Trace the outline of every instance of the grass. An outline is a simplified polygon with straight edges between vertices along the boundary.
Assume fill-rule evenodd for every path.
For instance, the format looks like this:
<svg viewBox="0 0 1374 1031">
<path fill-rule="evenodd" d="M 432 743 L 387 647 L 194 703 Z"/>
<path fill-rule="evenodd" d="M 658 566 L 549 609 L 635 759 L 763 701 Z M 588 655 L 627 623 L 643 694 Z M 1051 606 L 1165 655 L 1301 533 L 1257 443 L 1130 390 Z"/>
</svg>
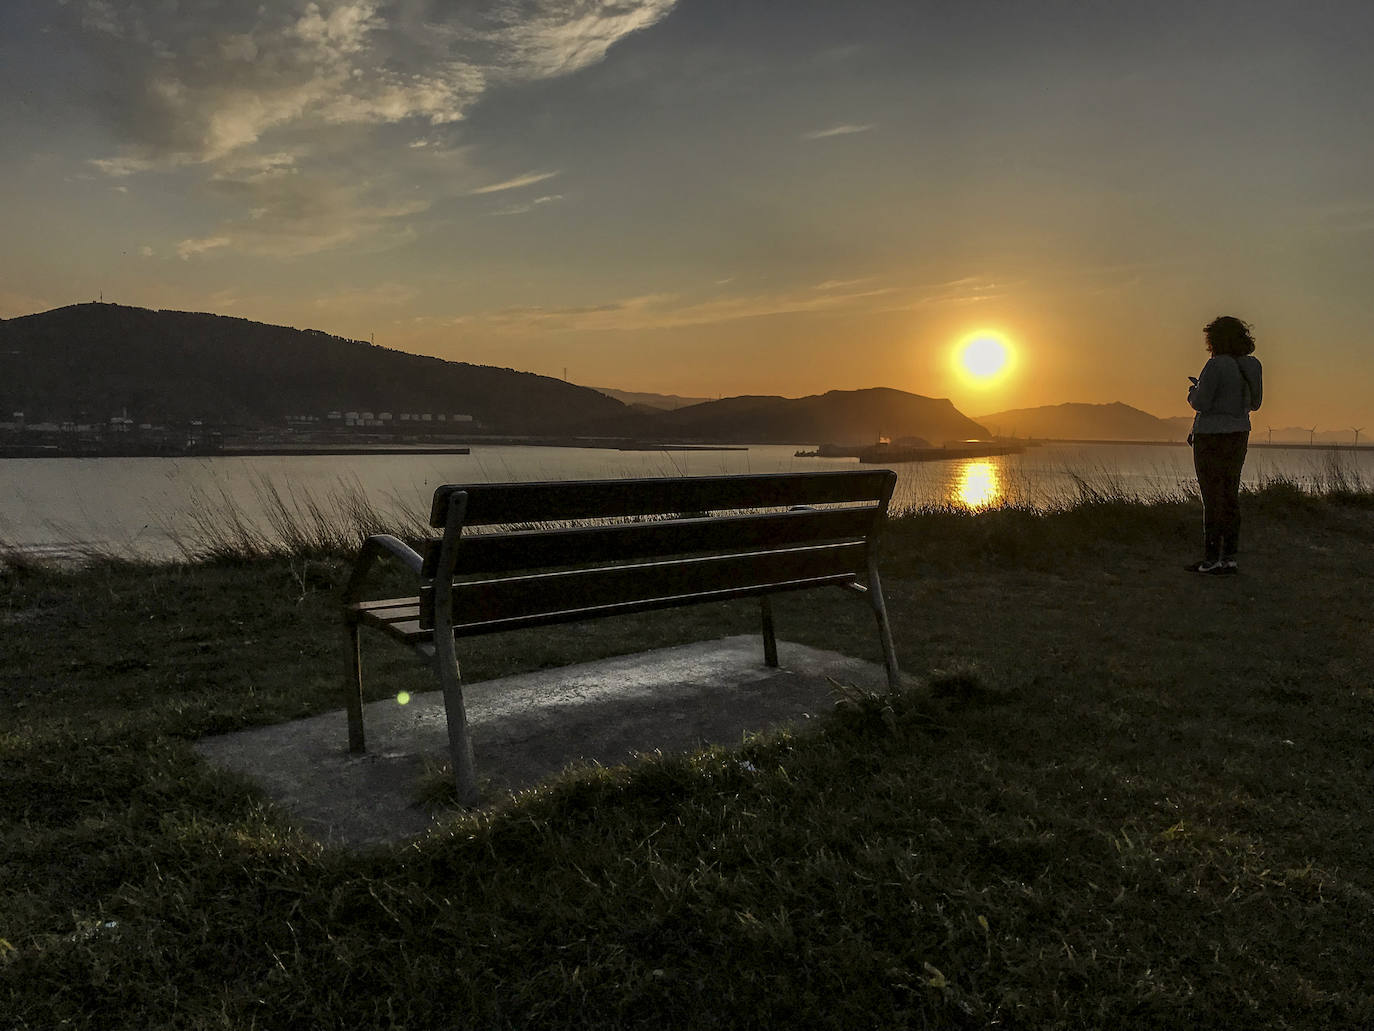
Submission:
<svg viewBox="0 0 1374 1031">
<path fill-rule="evenodd" d="M 1062 511 L 926 512 L 893 522 L 882 567 L 900 656 L 924 685 L 898 698 L 851 693 L 812 729 L 614 770 L 579 770 L 485 812 L 454 813 L 434 836 L 360 854 L 319 848 L 244 782 L 204 767 L 189 746 L 198 736 L 337 708 L 336 592 L 347 565 L 323 550 L 254 558 L 230 549 L 211 562 L 152 565 L 106 560 L 79 567 L 21 566 L 0 577 L 0 1007 L 5 1027 L 763 1027 L 1362 1028 L 1374 1025 L 1374 993 L 1363 976 L 1374 939 L 1374 814 L 1368 805 L 1374 698 L 1369 672 L 1374 515 L 1364 494 L 1319 496 L 1280 482 L 1247 495 L 1243 576 L 1191 579 L 1177 568 L 1195 552 L 1201 514 L 1192 500 L 1139 505 L 1109 496 Z M 754 628 L 753 609 L 726 604 L 466 642 L 464 668 L 472 680 Z M 785 638 L 878 659 L 863 607 L 815 592 L 777 605 Z M 372 698 L 425 685 L 406 654 L 377 644 L 368 673 Z"/>
</svg>

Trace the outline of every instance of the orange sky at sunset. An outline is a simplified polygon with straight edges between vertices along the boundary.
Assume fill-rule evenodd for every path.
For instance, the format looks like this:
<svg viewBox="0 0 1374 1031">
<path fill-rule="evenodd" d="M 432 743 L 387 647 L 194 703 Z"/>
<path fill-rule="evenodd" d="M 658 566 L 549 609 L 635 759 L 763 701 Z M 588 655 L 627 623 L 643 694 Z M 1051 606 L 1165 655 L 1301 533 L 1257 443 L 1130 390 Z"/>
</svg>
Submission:
<svg viewBox="0 0 1374 1031">
<path fill-rule="evenodd" d="M 207 311 L 332 332 L 418 353 L 562 376 L 587 385 L 700 396 L 811 393 L 882 385 L 950 399 L 967 414 L 1072 401 L 1122 401 L 1161 416 L 1186 414 L 1186 381 L 1205 361 L 1200 327 L 1222 312 L 1252 321 L 1267 375 L 1264 426 L 1373 426 L 1374 347 L 1370 346 L 1374 269 L 1374 74 L 1363 50 L 1374 34 L 1374 8 L 1360 3 L 878 3 L 536 0 L 448 5 L 422 0 L 300 0 L 261 7 L 208 0 L 171 14 L 163 2 L 75 0 L 59 5 L 7 5 L 0 15 L 4 206 L 0 213 L 0 317 L 97 299 L 139 306 Z M 960 373 L 952 352 L 967 335 L 991 327 L 1005 336 L 1012 357 L 1006 373 L 985 384 Z"/>
</svg>

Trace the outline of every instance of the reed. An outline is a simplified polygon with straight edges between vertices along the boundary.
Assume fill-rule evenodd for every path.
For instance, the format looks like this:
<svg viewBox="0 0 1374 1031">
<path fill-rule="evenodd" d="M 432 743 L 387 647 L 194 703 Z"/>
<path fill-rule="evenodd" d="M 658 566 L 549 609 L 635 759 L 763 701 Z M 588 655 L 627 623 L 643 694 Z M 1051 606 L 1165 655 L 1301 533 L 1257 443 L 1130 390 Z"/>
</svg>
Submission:
<svg viewBox="0 0 1374 1031">
<path fill-rule="evenodd" d="M 190 563 L 238 563 L 268 559 L 311 560 L 353 554 L 368 534 L 389 533 L 411 542 L 433 533 L 416 502 L 394 494 L 379 498 L 368 493 L 358 481 L 342 479 L 323 493 L 283 484 L 264 474 L 255 478 L 246 497 L 226 486 L 193 488 L 183 506 L 154 519 L 178 559 Z M 1090 534 L 1120 519 L 1123 508 L 1169 509 L 1199 503 L 1195 484 L 1161 476 L 1149 482 L 1131 484 L 1118 470 L 1101 467 L 1059 470 L 1057 480 L 1070 485 L 1056 490 L 1026 474 L 1005 473 L 995 501 L 971 507 L 954 499 L 936 503 L 919 500 L 911 478 L 900 479 L 891 507 L 895 522 L 906 518 L 949 520 L 980 533 L 1035 526 L 1046 513 L 1074 513 L 1079 532 Z M 1345 506 L 1374 506 L 1374 485 L 1347 456 L 1332 452 L 1308 475 L 1267 474 L 1242 489 L 1251 504 L 1278 505 L 1314 498 Z M 157 560 L 134 542 L 92 543 L 67 530 L 53 556 L 65 561 L 118 563 Z M 0 567 L 16 570 L 52 561 L 15 542 L 0 525 Z"/>
</svg>

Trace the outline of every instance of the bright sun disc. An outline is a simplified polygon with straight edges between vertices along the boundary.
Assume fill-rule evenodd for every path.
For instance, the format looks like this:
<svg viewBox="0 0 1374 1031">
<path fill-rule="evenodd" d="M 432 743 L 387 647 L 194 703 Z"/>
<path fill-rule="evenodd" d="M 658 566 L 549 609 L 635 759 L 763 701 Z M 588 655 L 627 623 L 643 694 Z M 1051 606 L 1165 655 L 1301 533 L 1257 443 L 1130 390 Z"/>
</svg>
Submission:
<svg viewBox="0 0 1374 1031">
<path fill-rule="evenodd" d="M 990 331 L 980 331 L 968 335 L 959 342 L 954 351 L 954 365 L 963 380 L 971 385 L 990 386 L 1002 378 L 1009 370 L 1012 360 L 1012 351 L 1008 341 L 1002 334 Z"/>
</svg>

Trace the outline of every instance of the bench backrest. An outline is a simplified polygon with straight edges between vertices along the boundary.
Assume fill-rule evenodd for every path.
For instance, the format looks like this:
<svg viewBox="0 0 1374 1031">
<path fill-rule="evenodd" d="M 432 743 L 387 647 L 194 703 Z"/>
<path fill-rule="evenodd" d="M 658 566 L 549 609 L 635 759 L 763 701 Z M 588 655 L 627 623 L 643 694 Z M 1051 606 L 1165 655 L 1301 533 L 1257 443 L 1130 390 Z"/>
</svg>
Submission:
<svg viewBox="0 0 1374 1031">
<path fill-rule="evenodd" d="M 866 570 L 897 476 L 886 468 L 832 472 L 521 483 L 446 485 L 435 490 L 430 524 L 445 527 L 451 499 L 460 492 L 467 495 L 461 527 L 503 527 L 447 541 L 453 560 L 454 621 L 472 624 L 535 625 L 575 612 L 646 608 L 691 596 L 737 596 L 782 583 L 840 582 Z M 421 626 L 434 626 L 434 580 L 446 542 L 438 537 L 422 546 Z"/>
</svg>

